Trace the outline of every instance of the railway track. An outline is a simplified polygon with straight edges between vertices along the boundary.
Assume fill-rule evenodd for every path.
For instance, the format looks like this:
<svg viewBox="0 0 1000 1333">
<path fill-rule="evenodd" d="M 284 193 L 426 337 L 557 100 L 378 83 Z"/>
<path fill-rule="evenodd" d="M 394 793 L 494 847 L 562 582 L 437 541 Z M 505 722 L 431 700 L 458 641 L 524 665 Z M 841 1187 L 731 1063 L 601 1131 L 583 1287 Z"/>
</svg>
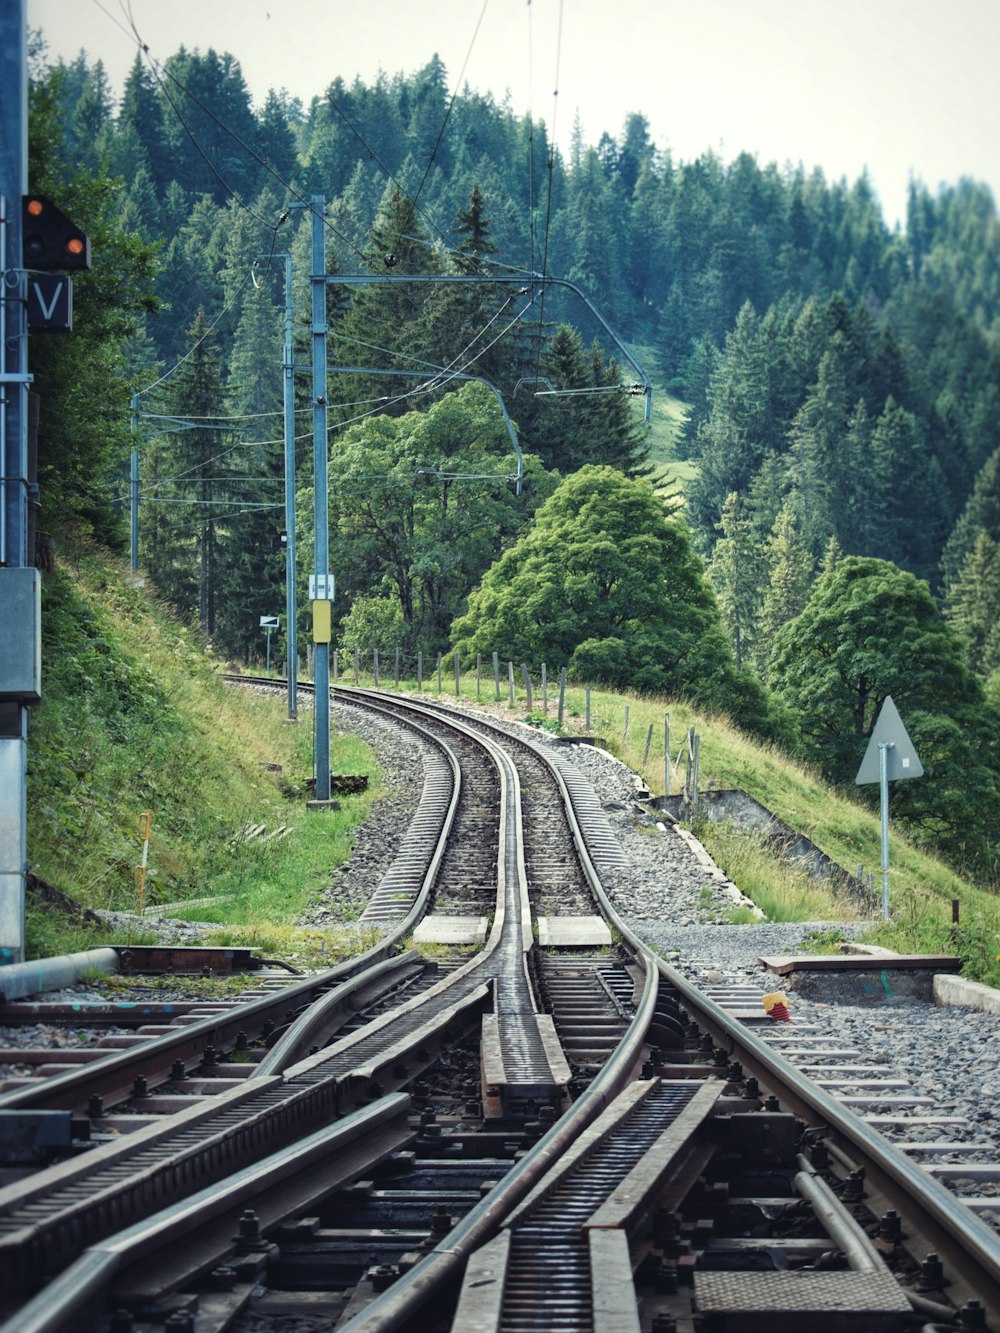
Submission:
<svg viewBox="0 0 1000 1333">
<path fill-rule="evenodd" d="M 105 1144 L 0 1193 L 0 1289 L 11 1329 L 239 1327 L 240 1317 L 316 1317 L 320 1327 L 350 1330 L 426 1329 L 739 1330 L 814 1322 L 838 1330 L 852 1317 L 872 1329 L 987 1327 L 1000 1317 L 1000 1243 L 996 1233 L 933 1176 L 781 1055 L 772 1025 L 737 994 L 707 996 L 633 937 L 602 889 L 622 857 L 587 784 L 541 748 L 435 706 L 350 690 L 337 696 L 419 730 L 426 758 L 424 793 L 408 836 L 371 907 L 386 934 L 377 950 L 326 979 L 324 995 L 282 1024 L 282 1036 L 237 1086 L 130 1137 L 130 1145 Z M 431 916 L 493 916 L 484 951 L 431 972 L 413 958 L 397 964 L 400 943 L 429 907 Z M 592 917 L 600 911 L 620 934 L 620 946 L 540 951 L 532 935 L 537 917 Z M 411 972 L 401 1004 L 383 996 L 396 965 Z M 820 1037 L 799 1026 L 795 1038 L 818 1052 Z M 28 1106 L 40 1087 L 8 1093 Z"/>
</svg>

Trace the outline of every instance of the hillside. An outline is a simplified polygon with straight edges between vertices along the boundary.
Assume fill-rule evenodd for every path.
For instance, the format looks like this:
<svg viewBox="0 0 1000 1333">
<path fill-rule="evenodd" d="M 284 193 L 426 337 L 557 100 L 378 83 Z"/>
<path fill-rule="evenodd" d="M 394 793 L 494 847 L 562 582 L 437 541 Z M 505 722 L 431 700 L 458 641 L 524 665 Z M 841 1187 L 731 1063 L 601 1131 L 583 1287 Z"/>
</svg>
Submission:
<svg viewBox="0 0 1000 1333">
<path fill-rule="evenodd" d="M 306 779 L 312 771 L 310 714 L 295 726 L 287 724 L 285 701 L 236 691 L 219 679 L 220 663 L 202 654 L 197 636 L 144 587 L 134 587 L 124 564 L 92 544 L 71 537 L 60 540 L 57 566 L 43 581 L 43 700 L 32 712 L 29 746 L 29 849 L 34 874 L 85 908 L 135 913 L 141 907 L 135 869 L 141 858 L 140 828 L 145 810 L 151 813 L 151 841 L 143 906 L 213 897 L 213 919 L 227 924 L 226 940 L 301 952 L 310 943 L 287 929 L 351 847 L 351 831 L 381 790 L 375 780 L 366 794 L 342 799 L 342 810 L 316 818 L 305 811 Z M 31 956 L 81 947 L 107 934 L 94 924 L 77 926 L 36 902 L 28 907 L 28 951 Z M 365 745 L 355 738 L 332 737 L 334 772 L 377 772 Z M 240 842 L 237 837 L 247 823 L 292 831 L 274 842 Z M 141 926 L 135 926 L 130 942 L 141 942 Z"/>
<path fill-rule="evenodd" d="M 438 654 L 499 651 L 613 687 L 674 693 L 731 717 L 845 784 L 887 695 L 900 707 L 929 777 L 893 798 L 911 836 L 985 887 L 1000 885 L 1000 392 L 1000 229 L 991 192 L 975 182 L 911 189 L 905 230 L 888 228 L 870 185 L 740 155 L 681 162 L 655 146 L 640 115 L 595 146 L 539 155 L 542 130 L 466 89 L 451 105 L 441 62 L 367 86 L 335 79 L 304 108 L 277 94 L 255 110 L 235 59 L 181 50 L 166 63 L 177 91 L 200 89 L 188 127 L 139 60 L 116 107 L 88 57 L 34 72 L 30 106 L 31 180 L 87 228 L 95 263 L 78 278 L 72 339 L 32 339 L 31 364 L 39 399 L 39 490 L 54 525 L 74 519 L 111 548 L 123 544 L 128 452 L 137 447 L 139 560 L 160 591 L 230 661 L 260 656 L 260 619 L 284 608 L 284 460 L 283 329 L 292 325 L 299 613 L 306 630 L 314 474 L 308 417 L 322 399 L 329 447 L 329 563 L 338 583 L 331 613 L 339 651 L 433 662 Z M 326 388 L 307 382 L 312 248 L 322 236 L 326 274 Z M 653 430 L 645 431 L 631 344 L 655 382 Z M 682 486 L 683 525 L 661 512 Z M 660 497 L 634 488 L 649 473 Z"/>
<path fill-rule="evenodd" d="M 141 812 L 152 811 L 152 837 L 146 903 L 173 902 L 172 916 L 222 921 L 216 942 L 244 942 L 299 957 L 354 947 L 350 931 L 333 936 L 293 930 L 297 915 L 350 849 L 352 829 L 381 792 L 374 761 L 356 737 L 333 737 L 334 771 L 372 772 L 370 792 L 346 799 L 337 815 L 310 816 L 305 809 L 305 778 L 311 770 L 309 714 L 296 726 L 287 725 L 283 699 L 262 699 L 224 685 L 216 662 L 202 654 L 196 636 L 143 588 L 133 587 L 123 564 L 91 544 L 65 540 L 56 570 L 44 579 L 43 703 L 33 711 L 29 759 L 29 844 L 35 875 L 66 893 L 83 908 L 134 911 L 139 907 L 133 871 L 142 851 L 137 834 Z M 828 788 L 815 773 L 752 741 L 722 718 L 704 716 L 682 702 L 593 690 L 592 731 L 605 737 L 609 749 L 642 774 L 653 791 L 663 792 L 663 712 L 670 711 L 674 758 L 690 725 L 702 735 L 702 786 L 743 788 L 849 869 L 878 866 L 878 815 Z M 1000 936 L 1000 899 L 981 892 L 894 833 L 892 844 L 893 925 L 873 925 L 870 937 L 903 949 L 961 950 L 969 977 L 1000 985 L 995 943 Z M 820 887 L 806 885 L 751 838 L 701 825 L 698 832 L 733 879 L 775 919 L 812 919 L 853 914 L 855 909 Z M 31 956 L 87 946 L 109 937 L 106 928 L 76 925 L 35 904 L 28 915 Z M 292 834 L 271 844 L 234 844 L 234 837 L 247 822 L 292 828 Z M 585 690 L 571 687 L 567 696 L 566 729 L 583 729 Z M 514 708 L 490 706 L 507 716 L 526 717 L 526 698 L 519 690 Z M 950 932 L 952 899 L 961 902 L 961 931 L 953 942 Z M 544 718 L 535 693 L 533 722 L 553 727 L 554 700 Z M 473 679 L 463 690 L 468 704 L 477 704 Z M 649 727 L 656 739 L 643 762 Z M 630 735 L 623 737 L 626 706 Z"/>
</svg>

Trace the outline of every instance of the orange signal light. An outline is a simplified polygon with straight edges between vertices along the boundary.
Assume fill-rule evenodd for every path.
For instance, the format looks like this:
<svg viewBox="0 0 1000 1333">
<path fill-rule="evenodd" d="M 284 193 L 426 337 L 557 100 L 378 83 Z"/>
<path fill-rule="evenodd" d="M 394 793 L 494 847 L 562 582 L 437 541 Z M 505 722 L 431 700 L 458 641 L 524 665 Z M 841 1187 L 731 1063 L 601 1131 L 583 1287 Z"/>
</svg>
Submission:
<svg viewBox="0 0 1000 1333">
<path fill-rule="evenodd" d="M 24 195 L 22 199 L 22 253 L 26 267 L 33 270 L 50 271 L 86 270 L 90 268 L 90 243 L 85 233 L 49 199 L 41 195 Z"/>
</svg>

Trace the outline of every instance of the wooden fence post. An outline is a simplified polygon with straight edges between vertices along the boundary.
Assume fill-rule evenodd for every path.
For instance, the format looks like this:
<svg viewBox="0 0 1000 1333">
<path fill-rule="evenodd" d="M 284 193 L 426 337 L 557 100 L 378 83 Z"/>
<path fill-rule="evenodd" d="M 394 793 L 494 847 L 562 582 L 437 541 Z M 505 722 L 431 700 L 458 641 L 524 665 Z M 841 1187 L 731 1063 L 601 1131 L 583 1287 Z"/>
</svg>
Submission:
<svg viewBox="0 0 1000 1333">
<path fill-rule="evenodd" d="M 509 698 L 509 707 L 513 708 L 515 705 L 515 685 L 514 670 L 512 661 L 508 661 L 508 676 Z"/>
<path fill-rule="evenodd" d="M 379 689 L 379 656 L 377 648 L 373 650 L 373 662 L 374 684 L 375 688 Z"/>
<path fill-rule="evenodd" d="M 558 720 L 560 724 L 563 722 L 564 716 L 565 693 L 566 685 L 567 670 L 565 667 L 561 669 L 560 678 L 560 684 L 558 708 Z"/>
<path fill-rule="evenodd" d="M 643 758 L 643 766 L 645 766 L 648 761 L 653 735 L 654 728 L 653 724 L 649 724 L 649 725 Z"/>
<path fill-rule="evenodd" d="M 495 697 L 498 702 L 500 698 L 499 671 L 499 657 L 497 652 L 493 652 L 492 657 L 495 685 Z"/>
<path fill-rule="evenodd" d="M 437 692 L 440 697 L 442 690 L 442 655 L 439 651 L 437 655 Z"/>
<path fill-rule="evenodd" d="M 529 715 L 532 711 L 532 688 L 529 673 L 526 664 L 522 664 L 521 668 L 525 684 L 527 707 Z"/>
<path fill-rule="evenodd" d="M 585 689 L 585 734 L 590 735 L 591 731 L 591 689 L 589 685 Z"/>
<path fill-rule="evenodd" d="M 547 682 L 546 665 L 543 661 L 541 665 L 541 681 L 543 704 L 543 715 L 547 717 Z"/>
<path fill-rule="evenodd" d="M 460 662 L 457 648 L 454 655 L 455 694 L 456 699 L 460 698 Z"/>
<path fill-rule="evenodd" d="M 397 646 L 395 650 L 395 664 L 394 675 L 395 687 L 398 691 L 400 680 L 400 650 Z"/>
<path fill-rule="evenodd" d="M 335 685 L 337 683 L 339 674 L 338 657 L 338 650 L 333 650 L 333 681 Z"/>
<path fill-rule="evenodd" d="M 668 797 L 671 793 L 672 777 L 671 748 L 670 715 L 667 711 L 664 716 L 664 795 Z"/>
<path fill-rule="evenodd" d="M 627 741 L 629 732 L 630 718 L 630 706 L 626 704 L 624 712 L 623 741 Z"/>
<path fill-rule="evenodd" d="M 477 653 L 476 660 L 476 693 L 477 701 L 480 700 L 481 674 L 481 655 Z"/>
<path fill-rule="evenodd" d="M 422 651 L 418 650 L 417 655 L 417 686 L 418 692 L 422 690 Z"/>
</svg>

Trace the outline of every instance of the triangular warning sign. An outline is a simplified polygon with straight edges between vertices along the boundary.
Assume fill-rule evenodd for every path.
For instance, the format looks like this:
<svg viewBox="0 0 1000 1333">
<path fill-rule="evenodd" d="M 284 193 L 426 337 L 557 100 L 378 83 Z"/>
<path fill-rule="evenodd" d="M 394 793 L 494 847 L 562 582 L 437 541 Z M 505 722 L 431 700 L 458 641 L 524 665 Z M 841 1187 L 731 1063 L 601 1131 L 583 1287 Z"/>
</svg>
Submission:
<svg viewBox="0 0 1000 1333">
<path fill-rule="evenodd" d="M 889 780 L 903 780 L 923 776 L 924 770 L 891 697 L 886 696 L 872 732 L 868 746 L 855 780 L 857 785 L 880 782 L 880 746 L 886 742 L 890 747 L 887 752 L 887 775 Z"/>
</svg>

